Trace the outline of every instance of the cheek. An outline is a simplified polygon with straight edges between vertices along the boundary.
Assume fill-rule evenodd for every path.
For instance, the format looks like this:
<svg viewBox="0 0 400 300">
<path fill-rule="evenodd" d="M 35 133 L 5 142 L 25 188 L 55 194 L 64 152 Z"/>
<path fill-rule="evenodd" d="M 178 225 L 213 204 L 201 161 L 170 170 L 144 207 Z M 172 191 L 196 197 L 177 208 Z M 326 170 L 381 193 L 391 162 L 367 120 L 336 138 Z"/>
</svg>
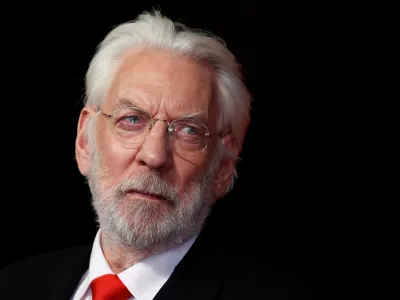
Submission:
<svg viewBox="0 0 400 300">
<path fill-rule="evenodd" d="M 208 163 L 207 165 L 208 159 L 207 155 L 205 155 L 191 160 L 190 162 L 177 156 L 174 157 L 175 182 L 179 189 L 181 196 L 185 192 L 192 183 L 199 183 L 200 175 L 207 169 Z"/>
<path fill-rule="evenodd" d="M 107 175 L 111 181 L 112 185 L 116 185 L 123 177 L 126 171 L 131 163 L 133 159 L 136 155 L 137 151 L 129 149 L 125 149 L 121 146 L 119 142 L 112 137 L 105 135 L 102 142 L 100 146 L 102 166 L 107 173 Z"/>
</svg>

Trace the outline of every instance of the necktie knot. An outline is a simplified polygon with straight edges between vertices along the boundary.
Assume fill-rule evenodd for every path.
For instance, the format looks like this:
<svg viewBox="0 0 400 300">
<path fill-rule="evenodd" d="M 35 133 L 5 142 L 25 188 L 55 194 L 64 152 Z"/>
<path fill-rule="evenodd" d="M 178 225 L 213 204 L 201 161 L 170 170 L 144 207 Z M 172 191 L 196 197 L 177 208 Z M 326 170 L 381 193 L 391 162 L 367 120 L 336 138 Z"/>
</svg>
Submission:
<svg viewBox="0 0 400 300">
<path fill-rule="evenodd" d="M 132 296 L 132 295 L 126 287 L 118 277 L 117 275 L 113 274 L 108 274 L 95 278 L 91 283 L 92 294 L 93 300 L 125 300 Z"/>
</svg>

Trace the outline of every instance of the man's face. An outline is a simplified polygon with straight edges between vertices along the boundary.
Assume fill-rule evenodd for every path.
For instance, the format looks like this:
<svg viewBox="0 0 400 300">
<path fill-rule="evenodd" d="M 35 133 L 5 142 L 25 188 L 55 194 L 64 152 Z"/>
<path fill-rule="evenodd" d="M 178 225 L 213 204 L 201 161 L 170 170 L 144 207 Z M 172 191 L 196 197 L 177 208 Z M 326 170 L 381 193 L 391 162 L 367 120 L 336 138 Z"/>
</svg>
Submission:
<svg viewBox="0 0 400 300">
<path fill-rule="evenodd" d="M 212 184 L 218 165 L 215 139 L 210 139 L 207 148 L 194 155 L 177 154 L 171 146 L 166 123 L 160 121 L 156 122 L 141 145 L 133 149 L 124 147 L 111 130 L 109 120 L 100 114 L 95 122 L 95 130 L 90 132 L 94 150 L 91 157 L 91 165 L 88 174 L 88 179 L 93 196 L 93 202 L 102 228 L 115 233 L 121 242 L 142 250 L 158 245 L 178 243 L 199 230 L 214 200 L 212 196 Z M 208 128 L 211 134 L 216 132 L 215 110 L 212 99 L 213 74 L 206 66 L 171 54 L 152 51 L 138 53 L 131 53 L 125 56 L 101 108 L 104 113 L 111 114 L 117 108 L 126 106 L 128 102 L 148 112 L 152 117 L 170 121 L 187 114 L 202 112 L 201 120 Z"/>
</svg>

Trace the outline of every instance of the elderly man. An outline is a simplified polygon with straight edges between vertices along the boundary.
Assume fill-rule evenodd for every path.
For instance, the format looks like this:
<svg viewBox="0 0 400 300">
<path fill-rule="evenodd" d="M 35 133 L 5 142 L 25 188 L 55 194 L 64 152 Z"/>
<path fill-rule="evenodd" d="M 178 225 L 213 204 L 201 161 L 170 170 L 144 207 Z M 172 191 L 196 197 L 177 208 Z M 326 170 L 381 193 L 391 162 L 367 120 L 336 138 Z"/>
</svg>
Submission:
<svg viewBox="0 0 400 300">
<path fill-rule="evenodd" d="M 143 13 L 135 21 L 115 27 L 101 43 L 89 67 L 86 77 L 86 97 L 77 128 L 76 157 L 79 170 L 87 179 L 92 195 L 92 204 L 98 217 L 99 229 L 92 245 L 34 257 L 11 266 L 2 273 L 2 299 L 70 299 L 75 300 L 136 299 L 140 300 L 163 299 L 270 299 L 287 294 L 277 278 L 266 270 L 257 275 L 268 277 L 263 294 L 257 294 L 257 288 L 261 289 L 262 280 L 250 276 L 242 267 L 247 260 L 249 269 L 254 266 L 249 257 L 233 257 L 238 250 L 221 246 L 217 243 L 222 236 L 204 228 L 208 216 L 215 203 L 230 191 L 236 178 L 235 165 L 248 126 L 251 97 L 242 80 L 238 65 L 231 53 L 220 40 L 208 34 L 203 34 L 171 21 L 157 12 Z"/>
</svg>

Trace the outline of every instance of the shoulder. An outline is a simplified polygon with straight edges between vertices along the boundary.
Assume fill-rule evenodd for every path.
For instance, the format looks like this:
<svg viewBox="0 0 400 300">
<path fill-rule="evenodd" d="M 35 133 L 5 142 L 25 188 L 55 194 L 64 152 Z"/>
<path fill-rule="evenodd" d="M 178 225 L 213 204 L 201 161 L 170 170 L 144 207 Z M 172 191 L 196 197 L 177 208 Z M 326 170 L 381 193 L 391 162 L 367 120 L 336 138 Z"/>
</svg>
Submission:
<svg viewBox="0 0 400 300">
<path fill-rule="evenodd" d="M 307 266 L 301 259 L 273 251 L 260 243 L 253 240 L 249 237 L 244 237 L 232 229 L 227 228 L 224 222 L 219 226 L 212 223 L 210 218 L 210 222 L 206 226 L 191 250 L 181 264 L 185 279 L 189 277 L 209 285 L 219 281 L 216 299 L 271 299 L 314 300 L 319 299 L 319 281 L 314 266 Z"/>
<path fill-rule="evenodd" d="M 248 251 L 250 248 L 242 246 L 240 255 L 234 255 L 226 267 L 221 283 L 221 294 L 228 295 L 227 299 L 301 299 L 314 300 L 319 299 L 319 288 L 316 274 L 306 268 L 299 266 L 288 258 L 272 255 L 265 253 L 256 253 L 256 251 Z"/>
<path fill-rule="evenodd" d="M 204 232 L 199 237 L 192 250 L 183 261 L 181 270 L 185 276 L 179 276 L 185 280 L 201 282 L 202 287 L 209 287 L 219 281 L 216 299 L 271 299 L 314 300 L 319 299 L 318 275 L 312 270 L 303 265 L 297 259 L 274 253 L 265 248 L 249 242 L 235 235 L 229 236 L 226 231 L 220 232 L 216 230 Z"/>
<path fill-rule="evenodd" d="M 11 264 L 0 270 L 0 295 L 7 294 L 12 291 L 18 290 L 19 287 L 24 286 L 33 286 L 38 283 L 48 282 L 48 283 L 52 282 L 62 274 L 73 273 L 78 273 L 78 274 L 88 267 L 91 249 L 91 245 L 83 245 L 60 250 L 52 251 L 29 257 Z"/>
<path fill-rule="evenodd" d="M 9 274 L 15 272 L 23 271 L 25 273 L 30 271 L 39 272 L 53 271 L 61 266 L 68 267 L 69 264 L 74 261 L 78 258 L 84 257 L 90 254 L 91 249 L 91 245 L 83 245 L 79 246 L 41 253 L 15 262 L 7 266 L 0 270 L 1 275 L 5 274 Z"/>
</svg>

